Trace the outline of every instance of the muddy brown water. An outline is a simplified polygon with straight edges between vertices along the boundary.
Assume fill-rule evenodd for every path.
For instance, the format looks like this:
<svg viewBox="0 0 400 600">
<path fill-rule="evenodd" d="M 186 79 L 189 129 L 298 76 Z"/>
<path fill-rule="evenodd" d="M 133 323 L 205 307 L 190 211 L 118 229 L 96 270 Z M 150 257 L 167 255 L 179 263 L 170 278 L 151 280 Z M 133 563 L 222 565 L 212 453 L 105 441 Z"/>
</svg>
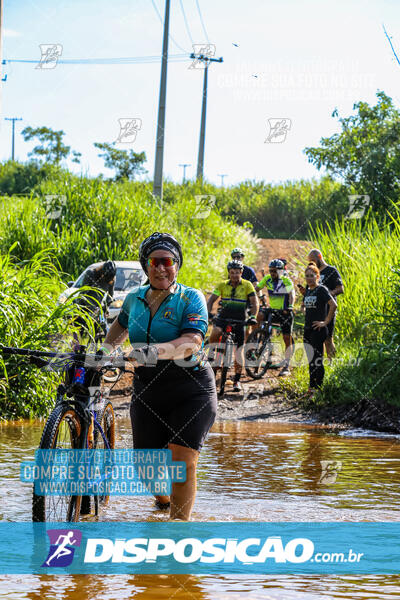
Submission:
<svg viewBox="0 0 400 600">
<path fill-rule="evenodd" d="M 309 424 L 232 421 L 219 421 L 214 426 L 204 447 L 199 465 L 199 487 L 193 515 L 194 520 L 208 521 L 398 521 L 400 517 L 400 438 L 354 430 L 337 433 L 321 426 Z M 47 598 L 65 600 L 98 599 L 189 600 L 212 599 L 272 599 L 288 600 L 307 599 L 373 599 L 400 598 L 400 575 L 358 576 L 319 576 L 315 575 L 267 576 L 263 575 L 237 576 L 152 575 L 66 576 L 13 575 L 0 577 L 0 598 L 37 600 Z M 25 521 L 31 518 L 31 485 L 19 482 L 19 465 L 22 460 L 32 460 L 40 438 L 43 422 L 0 424 L 0 520 Z M 148 497 L 113 497 L 98 518 L 105 521 L 121 521 L 166 520 L 167 516 L 154 509 L 152 499 Z M 323 460 L 337 461 L 342 464 L 335 483 L 321 484 L 321 464 Z M 118 447 L 131 447 L 131 433 L 129 420 L 123 415 L 118 417 Z"/>
</svg>

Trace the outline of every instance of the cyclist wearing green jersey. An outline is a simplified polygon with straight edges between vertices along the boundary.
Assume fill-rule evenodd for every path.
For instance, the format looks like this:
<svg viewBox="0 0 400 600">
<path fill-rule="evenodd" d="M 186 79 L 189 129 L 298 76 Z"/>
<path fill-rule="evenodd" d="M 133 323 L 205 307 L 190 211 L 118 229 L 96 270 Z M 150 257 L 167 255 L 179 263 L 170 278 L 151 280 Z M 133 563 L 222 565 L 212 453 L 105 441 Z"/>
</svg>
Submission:
<svg viewBox="0 0 400 600">
<path fill-rule="evenodd" d="M 222 308 L 215 320 L 209 340 L 211 344 L 217 342 L 222 334 L 226 319 L 232 319 L 239 320 L 244 322 L 246 318 L 246 307 L 248 299 L 250 301 L 252 315 L 249 320 L 250 323 L 256 324 L 259 305 L 253 284 L 249 281 L 242 278 L 243 269 L 243 265 L 240 261 L 232 260 L 228 264 L 229 279 L 218 284 L 208 300 L 207 305 L 209 316 L 212 317 L 212 308 L 216 300 L 221 297 Z M 235 353 L 235 371 L 233 391 L 241 391 L 240 377 L 244 360 L 243 343 L 244 345 L 244 323 L 242 324 L 233 324 L 232 326 L 235 333 L 237 347 Z"/>
<path fill-rule="evenodd" d="M 292 333 L 293 329 L 293 308 L 295 297 L 294 285 L 290 278 L 284 272 L 284 262 L 279 259 L 274 259 L 269 264 L 269 273 L 257 284 L 256 289 L 260 290 L 265 287 L 267 288 L 269 300 L 269 308 L 273 310 L 278 310 L 283 312 L 273 314 L 273 322 L 280 325 L 285 346 L 285 357 L 282 368 L 279 375 L 284 376 L 289 374 L 289 368 L 290 360 L 293 354 L 294 348 Z M 266 309 L 261 308 L 257 319 L 259 324 L 266 318 Z"/>
</svg>

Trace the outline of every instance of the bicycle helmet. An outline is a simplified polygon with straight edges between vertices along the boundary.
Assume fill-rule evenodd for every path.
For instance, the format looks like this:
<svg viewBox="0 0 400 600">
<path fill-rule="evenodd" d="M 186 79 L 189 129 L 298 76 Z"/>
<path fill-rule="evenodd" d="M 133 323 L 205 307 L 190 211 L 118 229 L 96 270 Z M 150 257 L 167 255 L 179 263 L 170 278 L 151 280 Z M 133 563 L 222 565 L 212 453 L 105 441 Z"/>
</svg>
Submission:
<svg viewBox="0 0 400 600">
<path fill-rule="evenodd" d="M 273 259 L 269 264 L 269 268 L 274 268 L 279 270 L 283 270 L 284 268 L 284 264 L 282 260 L 280 259 Z"/>
<path fill-rule="evenodd" d="M 239 254 L 243 256 L 245 255 L 244 251 L 240 248 L 236 247 L 238 248 L 234 248 L 231 252 L 231 257 L 233 257 L 235 255 Z"/>
<path fill-rule="evenodd" d="M 104 276 L 104 277 L 112 279 L 116 274 L 116 266 L 114 261 L 109 260 L 103 263 L 102 272 Z"/>
<path fill-rule="evenodd" d="M 144 271 L 147 275 L 147 260 L 149 256 L 153 251 L 161 249 L 170 251 L 178 261 L 178 268 L 182 267 L 183 257 L 181 247 L 178 241 L 171 234 L 167 233 L 154 232 L 142 242 L 139 248 L 139 260 Z"/>
<path fill-rule="evenodd" d="M 231 269 L 240 269 L 242 272 L 244 267 L 242 262 L 237 260 L 231 260 L 233 261 L 229 261 L 227 265 L 227 269 L 228 271 Z"/>
<path fill-rule="evenodd" d="M 283 262 L 284 268 L 286 271 L 287 269 L 287 261 L 288 263 L 287 259 L 283 258 L 279 258 L 279 260 Z"/>
</svg>

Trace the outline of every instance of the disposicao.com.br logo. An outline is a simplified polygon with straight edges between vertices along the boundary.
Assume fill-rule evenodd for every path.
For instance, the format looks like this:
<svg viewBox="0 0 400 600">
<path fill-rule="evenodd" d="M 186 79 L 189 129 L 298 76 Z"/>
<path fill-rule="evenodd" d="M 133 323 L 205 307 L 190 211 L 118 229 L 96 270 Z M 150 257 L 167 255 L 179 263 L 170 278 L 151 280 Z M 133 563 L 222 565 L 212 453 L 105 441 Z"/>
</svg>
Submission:
<svg viewBox="0 0 400 600">
<path fill-rule="evenodd" d="M 120 573 L 167 574 L 193 573 L 202 574 L 280 574 L 311 573 L 320 574 L 371 574 L 400 573 L 400 523 L 303 523 L 285 522 L 279 523 L 257 522 L 166 522 L 80 522 L 78 527 L 76 523 L 0 523 L 0 573 L 47 573 L 116 574 Z"/>
</svg>

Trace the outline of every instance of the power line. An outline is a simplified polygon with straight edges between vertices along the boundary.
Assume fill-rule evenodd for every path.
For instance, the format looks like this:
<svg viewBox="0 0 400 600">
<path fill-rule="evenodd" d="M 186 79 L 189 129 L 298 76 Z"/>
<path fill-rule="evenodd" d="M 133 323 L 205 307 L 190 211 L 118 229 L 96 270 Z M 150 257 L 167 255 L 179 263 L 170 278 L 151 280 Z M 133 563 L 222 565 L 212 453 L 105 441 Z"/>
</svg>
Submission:
<svg viewBox="0 0 400 600">
<path fill-rule="evenodd" d="M 196 0 L 196 3 L 200 19 L 202 26 L 207 42 L 208 43 L 210 43 L 203 19 L 200 8 L 199 2 L 200 1 Z"/>
<path fill-rule="evenodd" d="M 164 21 L 154 1 L 155 0 L 151 0 L 153 6 L 161 23 L 164 25 Z M 175 45 L 182 51 L 186 53 L 186 50 L 180 46 L 172 36 L 170 33 L 169 36 L 168 36 Z"/>
<path fill-rule="evenodd" d="M 385 35 L 386 36 L 388 40 L 394 55 L 399 65 L 400 65 L 400 61 L 395 51 L 392 43 L 391 40 L 386 31 L 384 24 L 382 24 Z"/>
<path fill-rule="evenodd" d="M 58 59 L 56 64 L 86 64 L 90 65 L 95 64 L 99 65 L 130 64 L 146 64 L 160 62 L 163 57 L 159 55 L 155 55 L 151 56 L 125 57 L 97 58 L 89 58 L 67 59 Z M 179 62 L 189 60 L 190 57 L 188 53 L 169 55 L 169 60 L 173 60 L 175 62 Z M 39 59 L 31 60 L 33 59 L 5 59 L 4 63 L 26 63 L 37 64 Z"/>
<path fill-rule="evenodd" d="M 182 11 L 186 28 L 189 38 L 193 46 L 194 43 L 193 40 L 189 27 L 187 19 L 182 0 L 180 0 L 181 11 Z"/>
</svg>

